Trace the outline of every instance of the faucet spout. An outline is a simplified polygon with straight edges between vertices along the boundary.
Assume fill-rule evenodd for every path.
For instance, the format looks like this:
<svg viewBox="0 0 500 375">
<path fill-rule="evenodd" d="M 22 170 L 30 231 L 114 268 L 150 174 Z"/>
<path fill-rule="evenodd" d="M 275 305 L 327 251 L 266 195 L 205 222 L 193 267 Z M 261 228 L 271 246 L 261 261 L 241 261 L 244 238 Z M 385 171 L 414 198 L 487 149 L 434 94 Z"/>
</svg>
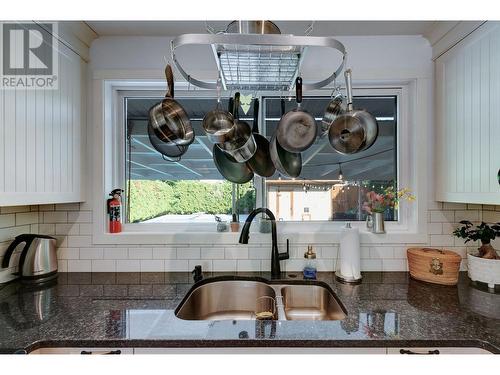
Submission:
<svg viewBox="0 0 500 375">
<path fill-rule="evenodd" d="M 281 274 L 280 264 L 280 260 L 284 260 L 289 259 L 289 250 L 287 245 L 287 251 L 284 253 L 279 253 L 277 241 L 276 218 L 272 211 L 267 208 L 257 208 L 251 212 L 246 220 L 241 232 L 239 240 L 239 243 L 244 244 L 248 244 L 249 234 L 251 224 L 256 215 L 260 213 L 265 213 L 271 221 L 272 231 L 271 265 L 271 278 L 279 278 Z"/>
</svg>

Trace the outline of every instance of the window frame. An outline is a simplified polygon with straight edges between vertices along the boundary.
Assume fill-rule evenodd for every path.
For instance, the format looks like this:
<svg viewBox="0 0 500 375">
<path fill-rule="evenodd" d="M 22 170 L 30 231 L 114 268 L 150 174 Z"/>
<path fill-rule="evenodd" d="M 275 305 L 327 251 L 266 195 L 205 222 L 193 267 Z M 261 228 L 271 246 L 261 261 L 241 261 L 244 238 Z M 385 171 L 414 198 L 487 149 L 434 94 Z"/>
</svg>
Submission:
<svg viewBox="0 0 500 375">
<path fill-rule="evenodd" d="M 123 186 L 125 175 L 125 154 L 124 115 L 123 106 L 118 104 L 132 91 L 146 97 L 154 97 L 163 96 L 164 88 L 163 82 L 153 81 L 114 81 L 103 81 L 102 97 L 93 99 L 103 104 L 102 123 L 103 136 L 102 143 L 103 174 L 99 190 L 105 192 L 116 186 Z M 416 172 L 415 140 L 411 140 L 412 136 L 418 138 L 412 129 L 416 115 L 414 110 L 418 93 L 415 80 L 384 84 L 355 84 L 354 89 L 356 96 L 397 96 L 397 166 L 398 186 L 411 188 L 417 193 L 417 197 L 424 196 L 425 184 L 419 183 L 417 189 L 417 174 L 422 174 L 422 164 Z M 106 230 L 107 220 L 104 205 L 100 206 L 96 204 L 94 210 L 97 214 L 95 225 L 97 229 L 97 243 L 117 243 L 109 238 L 130 238 L 126 235 L 137 235 L 134 240 L 145 239 L 144 234 L 156 234 L 147 239 L 146 243 L 162 243 L 176 239 L 185 243 L 193 241 L 198 244 L 197 234 L 211 239 L 212 243 L 225 242 L 233 243 L 231 239 L 220 239 L 223 236 L 234 238 L 238 233 L 215 233 L 215 224 L 203 223 L 196 225 L 189 223 L 177 223 L 173 224 L 157 223 L 125 224 L 121 235 L 109 235 Z M 400 207 L 399 220 L 386 223 L 387 235 L 378 235 L 378 241 L 388 241 L 413 243 L 424 242 L 426 226 L 425 203 L 409 204 L 403 201 Z M 324 238 L 335 242 L 345 221 L 309 221 L 307 222 L 280 222 L 279 231 L 284 234 L 300 233 L 300 237 L 304 239 L 310 237 L 315 240 Z M 215 91 L 190 87 L 186 84 L 178 83 L 176 93 L 176 97 L 216 97 Z M 352 222 L 352 226 L 359 228 L 364 236 L 368 235 L 370 243 L 377 243 L 376 239 L 371 237 L 364 222 Z M 330 96 L 331 87 L 309 92 L 304 96 Z M 257 191 L 257 207 L 262 205 L 263 194 L 258 192 L 262 183 L 262 178 L 256 176 L 255 184 Z M 276 96 L 276 92 L 260 92 L 258 98 Z M 259 121 L 263 124 L 264 106 L 260 105 Z M 181 236 L 182 232 L 188 235 Z"/>
</svg>

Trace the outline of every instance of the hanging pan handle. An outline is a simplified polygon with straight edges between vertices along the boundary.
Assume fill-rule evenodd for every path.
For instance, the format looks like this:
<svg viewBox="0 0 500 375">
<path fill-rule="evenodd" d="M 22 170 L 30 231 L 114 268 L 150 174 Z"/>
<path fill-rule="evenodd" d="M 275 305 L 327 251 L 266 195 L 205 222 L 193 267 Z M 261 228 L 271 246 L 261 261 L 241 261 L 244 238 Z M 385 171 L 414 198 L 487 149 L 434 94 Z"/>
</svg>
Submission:
<svg viewBox="0 0 500 375">
<path fill-rule="evenodd" d="M 239 119 L 239 115 L 240 97 L 240 93 L 238 92 L 236 92 L 234 96 L 234 101 L 233 106 L 234 104 L 233 111 L 233 115 L 235 119 Z"/>
<path fill-rule="evenodd" d="M 352 110 L 353 97 L 352 96 L 352 90 L 351 73 L 352 73 L 351 69 L 347 69 L 344 74 L 346 83 L 347 106 L 347 110 L 350 111 Z"/>
<path fill-rule="evenodd" d="M 258 134 L 259 132 L 258 122 L 259 106 L 259 102 L 258 98 L 255 98 L 254 101 L 254 106 L 253 121 L 253 125 L 252 132 Z"/>
<path fill-rule="evenodd" d="M 283 117 L 285 113 L 285 100 L 283 97 L 280 101 L 281 111 L 281 117 Z"/>
<path fill-rule="evenodd" d="M 167 92 L 165 96 L 165 97 L 170 98 L 174 98 L 174 83 L 173 72 L 170 64 L 167 64 L 165 70 L 165 74 L 167 82 Z"/>
<path fill-rule="evenodd" d="M 302 79 L 301 77 L 297 77 L 296 80 L 296 101 L 299 105 L 302 101 Z"/>
</svg>

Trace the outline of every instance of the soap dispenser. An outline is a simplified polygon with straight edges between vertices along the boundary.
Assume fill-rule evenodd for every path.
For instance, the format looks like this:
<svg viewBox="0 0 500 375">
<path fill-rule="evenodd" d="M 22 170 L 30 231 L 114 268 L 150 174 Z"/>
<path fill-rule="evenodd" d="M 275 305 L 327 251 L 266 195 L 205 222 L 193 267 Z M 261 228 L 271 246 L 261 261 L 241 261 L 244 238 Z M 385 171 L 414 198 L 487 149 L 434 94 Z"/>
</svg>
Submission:
<svg viewBox="0 0 500 375">
<path fill-rule="evenodd" d="M 305 265 L 303 271 L 303 275 L 304 279 L 316 279 L 317 269 L 316 253 L 313 250 L 312 246 L 309 245 L 307 250 L 304 254 L 305 261 Z"/>
</svg>

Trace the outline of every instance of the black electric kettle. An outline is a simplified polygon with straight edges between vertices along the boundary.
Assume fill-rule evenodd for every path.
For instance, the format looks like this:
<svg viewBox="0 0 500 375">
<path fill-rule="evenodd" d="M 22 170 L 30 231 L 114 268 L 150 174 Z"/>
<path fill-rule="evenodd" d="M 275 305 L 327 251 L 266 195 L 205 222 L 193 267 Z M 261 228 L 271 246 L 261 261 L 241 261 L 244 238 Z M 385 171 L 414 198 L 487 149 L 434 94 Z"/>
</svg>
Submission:
<svg viewBox="0 0 500 375">
<path fill-rule="evenodd" d="M 10 263 L 11 258 L 18 245 L 25 243 L 19 258 L 18 272 L 17 275 L 21 277 L 22 281 L 35 282 L 44 282 L 56 278 L 58 269 L 57 264 L 56 239 L 49 236 L 34 234 L 21 234 L 14 239 L 7 249 L 4 256 L 2 264 L 2 268 L 8 268 Z"/>
</svg>

